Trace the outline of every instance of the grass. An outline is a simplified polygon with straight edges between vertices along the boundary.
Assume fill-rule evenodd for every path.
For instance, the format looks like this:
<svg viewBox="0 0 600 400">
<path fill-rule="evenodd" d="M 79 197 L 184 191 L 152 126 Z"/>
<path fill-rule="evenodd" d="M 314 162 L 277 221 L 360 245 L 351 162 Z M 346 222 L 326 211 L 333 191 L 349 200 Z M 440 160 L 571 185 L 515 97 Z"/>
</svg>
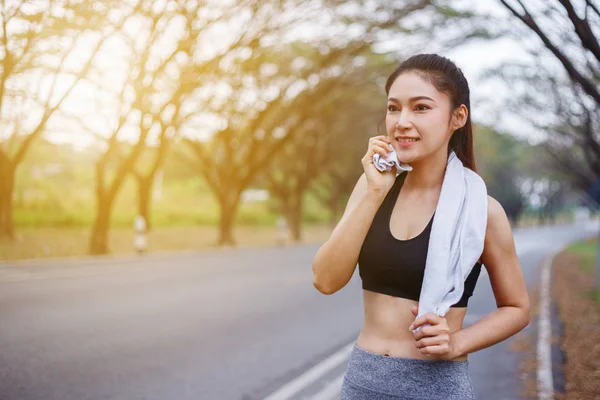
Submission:
<svg viewBox="0 0 600 400">
<path fill-rule="evenodd" d="M 572 244 L 554 259 L 552 284 L 553 288 L 553 300 L 557 306 L 559 317 L 563 325 L 562 335 L 559 339 L 561 348 L 565 354 L 565 363 L 562 367 L 565 375 L 566 383 L 566 393 L 559 395 L 557 399 L 600 399 L 600 381 L 597 376 L 600 369 L 600 312 L 600 299 L 597 291 L 593 291 L 593 271 L 596 253 L 598 247 L 597 238 Z"/>
<path fill-rule="evenodd" d="M 594 275 L 595 261 L 597 256 L 598 242 L 597 237 L 589 240 L 574 243 L 567 248 L 567 253 L 571 254 L 577 257 L 579 267 L 583 273 L 590 275 L 590 279 L 593 280 Z M 593 288 L 582 291 L 582 295 L 588 299 L 594 301 L 600 306 L 600 290 Z"/>
<path fill-rule="evenodd" d="M 567 251 L 577 256 L 580 261 L 580 266 L 583 271 L 587 273 L 593 274 L 596 256 L 598 245 L 598 238 L 594 238 L 586 241 L 577 242 L 571 245 L 567 249 Z"/>
<path fill-rule="evenodd" d="M 589 275 L 592 281 L 594 278 L 594 271 L 598 248 L 598 238 L 594 238 L 586 241 L 576 242 L 567 248 L 567 252 L 577 257 L 579 266 L 582 272 Z M 600 306 L 600 290 L 592 287 L 591 289 L 582 291 L 582 295 L 586 297 L 586 298 L 595 302 Z"/>
<path fill-rule="evenodd" d="M 0 240 L 0 260 L 11 260 L 29 258 L 83 256 L 87 254 L 89 237 L 94 218 L 94 200 L 90 197 L 83 201 L 84 195 L 70 193 L 59 201 L 20 202 L 15 209 L 16 241 L 12 242 Z M 151 215 L 152 230 L 147 239 L 150 252 L 201 249 L 213 247 L 218 235 L 219 210 L 218 205 L 212 195 L 191 181 L 172 182 L 152 204 Z M 259 246 L 276 244 L 279 233 L 275 223 L 279 216 L 276 202 L 272 199 L 267 201 L 241 203 L 236 216 L 234 238 L 240 246 Z M 109 241 L 109 248 L 112 254 L 126 254 L 134 252 L 133 222 L 138 209 L 132 192 L 135 188 L 130 183 L 113 208 Z M 304 237 L 312 243 L 328 239 L 331 229 L 326 223 L 329 219 L 329 213 L 310 194 L 305 197 Z"/>
<path fill-rule="evenodd" d="M 584 293 L 584 297 L 585 296 L 589 299 L 595 302 L 600 306 L 600 291 L 598 290 L 589 290 Z"/>
<path fill-rule="evenodd" d="M 14 219 L 16 227 L 51 227 L 86 228 L 93 224 L 96 211 L 92 187 L 69 186 L 64 188 L 63 193 L 45 188 L 39 190 L 38 197 L 31 193 L 29 198 L 25 189 L 15 194 Z M 219 205 L 207 187 L 196 178 L 165 183 L 160 195 L 154 197 L 151 207 L 152 222 L 155 227 L 191 227 L 199 225 L 217 225 L 219 220 Z M 243 225 L 273 226 L 278 216 L 278 206 L 275 198 L 265 201 L 241 203 L 236 216 L 236 223 Z M 127 180 L 113 207 L 111 227 L 127 229 L 131 227 L 137 212 L 137 188 L 132 180 Z M 329 212 L 308 192 L 305 198 L 305 208 L 304 221 L 308 223 L 321 223 L 328 220 Z"/>
<path fill-rule="evenodd" d="M 10 260 L 34 258 L 86 256 L 90 232 L 90 228 L 46 227 L 40 228 L 24 228 L 18 229 L 15 242 L 0 241 L 0 260 Z M 207 226 L 185 227 L 161 227 L 153 229 L 148 236 L 148 252 L 158 252 L 207 249 L 214 247 L 218 233 L 217 227 Z M 234 237 L 238 246 L 249 247 L 277 245 L 279 232 L 274 226 L 254 226 L 242 225 L 234 228 Z M 109 236 L 109 247 L 112 254 L 131 254 L 135 252 L 133 244 L 134 236 L 132 229 L 113 229 Z M 324 225 L 306 225 L 303 232 L 303 243 L 318 243 L 327 239 L 331 232 L 331 227 Z"/>
<path fill-rule="evenodd" d="M 95 213 L 95 201 L 92 184 L 72 184 L 71 179 L 78 183 L 82 178 L 75 175 L 64 178 L 61 182 L 53 181 L 59 178 L 41 179 L 37 181 L 21 181 L 15 193 L 14 217 L 17 235 L 16 242 L 0 242 L 0 259 L 80 256 L 87 255 L 89 236 Z M 153 231 L 149 236 L 149 250 L 153 252 L 211 248 L 217 237 L 219 217 L 219 206 L 205 183 L 195 176 L 177 179 L 165 179 L 160 194 L 154 197 L 151 209 Z M 234 236 L 240 246 L 254 246 L 276 244 L 278 233 L 275 222 L 279 216 L 277 200 L 270 199 L 266 201 L 241 203 L 236 215 Z M 133 253 L 133 223 L 137 210 L 137 187 L 133 179 L 127 179 L 113 207 L 109 248 L 113 254 Z M 329 212 L 311 194 L 307 192 L 303 217 L 305 236 L 315 243 L 324 240 L 330 235 L 330 229 L 325 223 L 330 219 Z M 517 226 L 524 227 L 537 226 L 539 220 L 533 215 L 523 215 Z M 572 216 L 567 212 L 557 217 L 557 223 L 570 222 Z M 85 177 L 88 181 L 93 176 L 89 170 Z M 23 170 L 21 180 L 29 177 Z M 72 170 L 77 175 L 83 172 Z"/>
<path fill-rule="evenodd" d="M 64 185 L 64 193 L 48 189 L 41 180 L 33 191 L 22 188 L 16 192 L 14 215 L 16 231 L 16 242 L 0 241 L 0 259 L 11 260 L 29 258 L 83 256 L 87 254 L 90 233 L 96 211 L 92 186 Z M 159 195 L 155 196 L 151 206 L 152 230 L 148 238 L 148 247 L 150 252 L 202 249 L 213 247 L 218 235 L 219 205 L 204 182 L 196 178 L 166 181 Z M 277 244 L 279 232 L 276 227 L 276 220 L 280 217 L 277 201 L 272 198 L 266 201 L 249 202 L 241 203 L 236 214 L 234 238 L 239 246 L 263 246 Z M 109 239 L 109 248 L 112 254 L 128 254 L 134 252 L 133 222 L 137 212 L 137 189 L 134 180 L 128 179 L 113 206 Z M 327 224 L 329 213 L 309 192 L 305 198 L 305 211 L 303 217 L 305 243 L 322 241 L 327 239 L 332 229 Z"/>
</svg>

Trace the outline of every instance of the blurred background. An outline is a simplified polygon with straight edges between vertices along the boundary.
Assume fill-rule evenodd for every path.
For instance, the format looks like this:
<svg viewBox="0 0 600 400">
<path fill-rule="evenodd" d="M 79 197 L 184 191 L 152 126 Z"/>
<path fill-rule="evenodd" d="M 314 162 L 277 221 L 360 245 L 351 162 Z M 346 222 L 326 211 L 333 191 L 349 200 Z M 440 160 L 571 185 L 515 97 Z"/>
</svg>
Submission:
<svg viewBox="0 0 600 400">
<path fill-rule="evenodd" d="M 593 1 L 528 2 L 526 10 L 517 1 L 365 1 L 292 0 L 232 1 L 222 0 L 2 1 L 0 56 L 0 257 L 5 259 L 136 252 L 135 217 L 143 216 L 147 233 L 146 251 L 176 250 L 325 240 L 341 215 L 347 199 L 362 169 L 360 160 L 366 150 L 367 138 L 384 131 L 385 100 L 384 81 L 402 59 L 419 52 L 435 52 L 455 60 L 470 82 L 477 165 L 491 193 L 503 205 L 515 227 L 568 222 L 592 209 L 600 191 L 600 128 L 599 123 L 600 79 L 599 9 Z"/>
<path fill-rule="evenodd" d="M 334 295 L 324 296 L 312 286 L 311 259 L 338 221 L 361 170 L 369 137 L 385 132 L 385 80 L 401 61 L 417 53 L 437 53 L 454 60 L 469 80 L 477 167 L 491 194 L 502 204 L 511 222 L 519 258 L 532 303 L 532 323 L 516 336 L 468 356 L 477 399 L 547 399 L 564 390 L 574 400 L 600 396 L 600 253 L 598 246 L 600 179 L 600 4 L 594 0 L 347 0 L 0 0 L 0 353 L 0 399 L 164 399 L 332 399 L 339 395 L 347 358 L 362 323 L 362 293 L 358 277 Z M 484 269 L 463 323 L 470 326 L 498 307 Z M 552 280 L 540 278 L 540 270 L 550 273 L 552 255 L 569 246 L 554 262 Z"/>
</svg>

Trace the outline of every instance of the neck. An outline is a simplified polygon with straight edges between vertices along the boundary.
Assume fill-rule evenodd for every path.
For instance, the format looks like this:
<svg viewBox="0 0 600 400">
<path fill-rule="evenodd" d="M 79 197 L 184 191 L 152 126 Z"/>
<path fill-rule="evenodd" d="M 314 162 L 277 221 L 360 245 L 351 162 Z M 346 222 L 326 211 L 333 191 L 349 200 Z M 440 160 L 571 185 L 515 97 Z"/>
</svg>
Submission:
<svg viewBox="0 0 600 400">
<path fill-rule="evenodd" d="M 417 190 L 440 189 L 443 181 L 448 160 L 447 151 L 445 145 L 439 151 L 423 159 L 410 163 L 413 168 L 413 170 L 407 173 L 404 185 L 409 190 L 413 189 Z"/>
</svg>

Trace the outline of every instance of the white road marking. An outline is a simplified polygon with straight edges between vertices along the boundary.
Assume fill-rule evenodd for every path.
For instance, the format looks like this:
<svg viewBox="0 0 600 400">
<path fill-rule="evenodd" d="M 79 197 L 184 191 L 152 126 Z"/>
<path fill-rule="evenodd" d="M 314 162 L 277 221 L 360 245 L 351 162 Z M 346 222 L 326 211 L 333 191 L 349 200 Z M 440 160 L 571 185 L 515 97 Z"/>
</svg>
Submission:
<svg viewBox="0 0 600 400">
<path fill-rule="evenodd" d="M 341 375 L 332 381 L 322 390 L 311 398 L 311 400 L 332 400 L 335 398 L 339 398 L 339 393 L 340 395 L 342 384 L 343 386 L 344 375 Z"/>
<path fill-rule="evenodd" d="M 353 341 L 334 354 L 293 380 L 288 383 L 275 392 L 264 399 L 265 400 L 282 400 L 289 399 L 300 391 L 307 387 L 329 371 L 339 365 L 347 359 L 356 341 Z"/>
<path fill-rule="evenodd" d="M 551 347 L 551 314 L 550 309 L 551 295 L 550 291 L 551 281 L 551 269 L 554 256 L 563 250 L 561 249 L 547 256 L 542 265 L 540 299 L 540 309 L 538 333 L 537 348 L 537 358 L 538 362 L 537 375 L 538 400 L 552 400 L 554 392 L 552 370 Z"/>
</svg>

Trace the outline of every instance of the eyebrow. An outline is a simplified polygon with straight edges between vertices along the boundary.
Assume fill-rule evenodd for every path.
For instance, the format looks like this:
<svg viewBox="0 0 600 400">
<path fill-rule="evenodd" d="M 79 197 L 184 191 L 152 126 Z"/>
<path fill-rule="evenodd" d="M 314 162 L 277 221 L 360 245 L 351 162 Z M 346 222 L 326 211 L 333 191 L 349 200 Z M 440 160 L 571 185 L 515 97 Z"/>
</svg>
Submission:
<svg viewBox="0 0 600 400">
<path fill-rule="evenodd" d="M 418 96 L 414 97 L 408 98 L 409 102 L 413 102 L 419 100 L 429 100 L 434 102 L 436 101 L 431 98 L 426 96 Z M 391 97 L 387 100 L 390 101 L 392 101 L 397 103 L 401 103 L 400 102 L 397 98 Z"/>
</svg>

